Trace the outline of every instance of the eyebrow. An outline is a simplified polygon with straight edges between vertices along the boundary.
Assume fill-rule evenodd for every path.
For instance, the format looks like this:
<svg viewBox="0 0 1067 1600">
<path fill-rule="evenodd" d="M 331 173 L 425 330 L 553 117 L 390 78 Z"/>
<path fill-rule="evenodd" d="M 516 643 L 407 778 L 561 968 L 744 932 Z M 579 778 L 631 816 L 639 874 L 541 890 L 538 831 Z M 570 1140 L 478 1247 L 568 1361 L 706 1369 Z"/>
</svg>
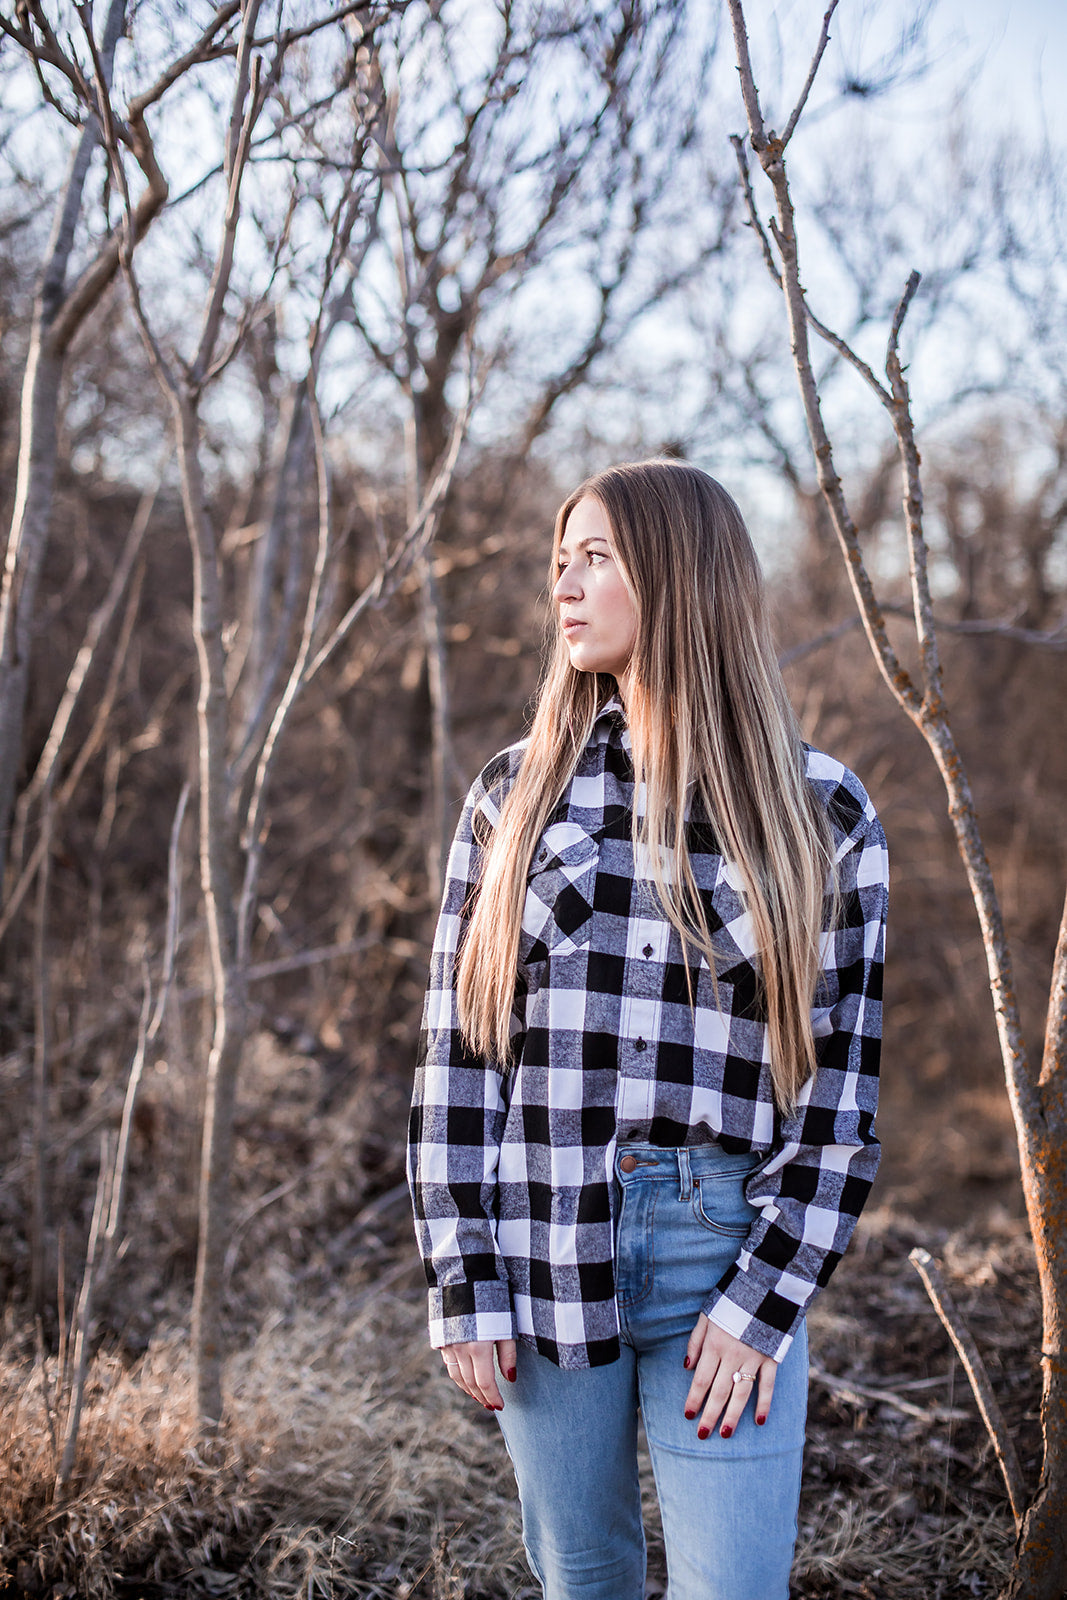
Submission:
<svg viewBox="0 0 1067 1600">
<path fill-rule="evenodd" d="M 590 535 L 580 540 L 571 548 L 577 550 L 584 550 L 595 544 L 603 544 L 610 550 L 610 542 L 606 535 Z M 558 548 L 557 554 L 562 552 L 566 543 L 566 535 L 564 535 Z"/>
</svg>

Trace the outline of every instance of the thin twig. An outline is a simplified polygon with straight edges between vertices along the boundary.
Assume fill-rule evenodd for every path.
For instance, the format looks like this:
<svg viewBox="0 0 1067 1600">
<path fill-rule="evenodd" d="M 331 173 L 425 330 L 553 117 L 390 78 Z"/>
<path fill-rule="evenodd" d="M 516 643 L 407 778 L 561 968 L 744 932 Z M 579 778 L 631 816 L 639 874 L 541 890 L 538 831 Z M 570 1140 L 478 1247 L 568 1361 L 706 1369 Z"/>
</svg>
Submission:
<svg viewBox="0 0 1067 1600">
<path fill-rule="evenodd" d="M 317 394 L 318 371 L 317 352 L 312 350 L 305 396 L 314 448 L 318 507 L 318 524 L 315 557 L 297 653 L 271 722 L 259 757 L 243 827 L 243 842 L 247 853 L 237 919 L 237 954 L 242 965 L 247 965 L 265 831 L 264 827 L 266 798 L 281 735 L 307 678 L 307 666 L 318 626 L 320 601 L 331 550 L 332 512 L 331 483 L 327 460 L 324 432 Z"/>
<path fill-rule="evenodd" d="M 158 101 L 177 80 L 193 66 L 213 58 L 216 35 L 236 17 L 241 9 L 240 0 L 228 0 L 225 5 L 220 6 L 195 45 L 170 65 L 151 87 L 137 96 L 130 103 L 131 120 L 142 119 L 146 110 Z"/>
<path fill-rule="evenodd" d="M 898 360 L 899 339 L 905 317 L 921 281 L 921 274 L 914 268 L 910 274 L 893 316 L 890 333 L 887 345 L 886 366 L 888 372 Z"/>
<path fill-rule="evenodd" d="M 382 940 L 377 934 L 364 937 L 303 951 L 284 957 L 251 965 L 248 969 L 248 982 L 254 982 L 317 965 L 358 953 L 370 948 L 382 949 L 406 959 L 424 959 L 425 949 L 415 941 L 396 938 Z M 182 1000 L 202 997 L 202 990 L 181 992 Z"/>
<path fill-rule="evenodd" d="M 174 976 L 180 919 L 181 888 L 180 871 L 180 836 L 191 788 L 190 780 L 186 780 L 181 791 L 172 824 L 168 853 L 168 898 L 163 965 L 158 1000 L 148 1033 L 148 1041 L 153 1042 L 158 1035 L 162 1024 Z"/>
<path fill-rule="evenodd" d="M 812 1366 L 809 1371 L 811 1377 L 829 1391 L 854 1404 L 862 1406 L 869 1402 L 888 1406 L 909 1417 L 929 1423 L 967 1419 L 969 1414 L 963 1410 L 943 1406 L 922 1407 L 904 1399 L 896 1392 L 885 1388 L 873 1387 L 851 1379 L 840 1378 Z"/>
<path fill-rule="evenodd" d="M 1002 1414 L 981 1354 L 954 1301 L 937 1264 L 929 1252 L 917 1246 L 909 1254 L 909 1259 L 922 1279 L 935 1310 L 951 1338 L 970 1381 L 976 1402 L 997 1456 L 1005 1482 L 1016 1528 L 1020 1527 L 1028 1502 L 1026 1484 L 1013 1441 Z"/>
<path fill-rule="evenodd" d="M 753 148 L 760 157 L 766 149 L 768 142 L 751 62 L 746 25 L 740 0 L 729 0 L 729 6 L 743 100 Z"/>
<path fill-rule="evenodd" d="M 780 141 L 780 148 L 783 152 L 790 140 L 806 103 L 825 50 L 829 41 L 829 25 L 840 0 L 831 0 L 824 17 L 819 41 L 812 59 L 807 78 L 797 102 L 792 112 Z"/>
<path fill-rule="evenodd" d="M 744 135 L 730 135 L 730 141 L 734 148 L 738 164 L 741 183 L 751 226 L 759 239 L 765 263 L 772 279 L 777 287 L 782 288 L 781 276 L 775 262 L 771 244 L 760 220 L 751 181 L 751 175 L 746 152 Z"/>
<path fill-rule="evenodd" d="M 476 396 L 469 395 L 465 404 L 458 410 L 448 450 L 418 513 L 375 576 L 355 600 L 308 664 L 305 682 L 310 682 L 336 651 L 365 610 L 381 606 L 397 589 L 420 555 L 432 542 L 444 499 L 453 477 L 460 448 L 465 438 Z"/>
<path fill-rule="evenodd" d="M 63 1450 L 55 1486 L 56 1496 L 62 1494 L 72 1471 L 79 1433 L 87 1369 L 93 1304 L 100 1253 L 103 1220 L 110 1203 L 111 1169 L 109 1137 L 105 1134 L 101 1141 L 100 1166 L 83 1278 L 75 1315 L 75 1339 L 74 1368 Z"/>
<path fill-rule="evenodd" d="M 19 811 L 10 860 L 17 866 L 21 863 L 26 823 L 30 806 L 41 794 L 53 775 L 88 676 L 105 633 L 119 604 L 145 537 L 170 457 L 170 450 L 154 477 L 154 486 L 142 495 L 106 594 L 89 619 L 82 644 L 71 668 L 42 753 L 31 778 L 19 800 Z"/>
<path fill-rule="evenodd" d="M 1062 1077 L 1067 1063 L 1067 896 L 1065 896 L 1055 952 L 1040 1079 L 1041 1088 L 1048 1093 Z"/>
<path fill-rule="evenodd" d="M 45 1348 L 42 1317 L 38 1316 L 35 1321 L 36 1360 L 40 1370 L 42 1395 L 48 1431 L 53 1453 L 53 1469 L 58 1468 L 59 1458 L 59 1447 L 55 1403 L 47 1370 L 47 1356 Z"/>
<path fill-rule="evenodd" d="M 80 745 L 71 767 L 57 793 L 53 795 L 49 787 L 45 805 L 51 828 L 68 805 L 86 769 L 104 738 L 132 637 L 142 590 L 145 568 L 143 556 L 138 559 L 128 598 L 122 626 L 103 692 L 96 708 L 89 734 Z M 43 825 L 42 832 L 28 861 L 0 914 L 0 941 L 8 931 L 45 857 L 49 832 Z"/>
<path fill-rule="evenodd" d="M 955 620 L 939 617 L 935 619 L 937 631 L 962 636 L 1004 639 L 1036 648 L 1060 652 L 1067 651 L 1067 627 L 1062 623 L 1052 630 L 1027 629 L 1014 624 L 993 619 L 967 619 Z M 854 614 L 819 634 L 786 649 L 778 657 L 779 667 L 784 668 L 834 642 L 862 626 L 862 618 Z M 913 618 L 913 607 L 898 603 L 884 602 L 882 608 L 886 615 Z"/>
<path fill-rule="evenodd" d="M 143 1000 L 139 1019 L 137 1043 L 128 1077 L 119 1136 L 110 1183 L 110 1192 L 100 1275 L 105 1278 L 114 1260 L 125 1195 L 130 1143 L 138 1093 L 143 1075 L 149 1038 L 149 1020 L 152 1008 L 151 984 L 146 967 L 143 977 Z"/>
<path fill-rule="evenodd" d="M 31 1248 L 31 1296 L 35 1315 L 43 1316 L 48 1249 L 48 1166 L 50 1119 L 50 1066 L 49 1062 L 50 1012 L 48 1000 L 47 919 L 53 827 L 52 794 L 46 790 L 41 840 L 42 865 L 39 877 L 33 947 L 33 976 L 35 1021 L 33 1051 L 32 1149 Z"/>
</svg>

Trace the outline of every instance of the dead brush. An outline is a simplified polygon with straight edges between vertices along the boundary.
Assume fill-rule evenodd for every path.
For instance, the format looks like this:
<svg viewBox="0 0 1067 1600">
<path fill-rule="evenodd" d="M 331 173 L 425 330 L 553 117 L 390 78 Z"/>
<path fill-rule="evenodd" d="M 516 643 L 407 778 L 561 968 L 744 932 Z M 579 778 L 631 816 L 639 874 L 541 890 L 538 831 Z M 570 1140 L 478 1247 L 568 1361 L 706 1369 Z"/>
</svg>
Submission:
<svg viewBox="0 0 1067 1600">
<path fill-rule="evenodd" d="M 101 1351 L 89 1365 L 76 1462 L 64 1493 L 55 1497 L 57 1447 L 49 1417 L 49 1365 L 0 1353 L 0 1572 L 23 1595 L 48 1595 L 64 1584 L 86 1600 L 112 1600 L 136 1580 L 169 1595 L 260 1597 L 366 1596 L 370 1600 L 462 1600 L 532 1591 L 521 1557 L 513 1483 L 496 1429 L 450 1396 L 424 1341 L 420 1306 L 385 1296 L 345 1322 L 336 1303 L 273 1318 L 227 1372 L 227 1405 L 221 1437 L 210 1453 L 196 1449 L 191 1381 L 182 1340 L 160 1341 L 132 1368 Z"/>
<path fill-rule="evenodd" d="M 38 1360 L 31 1366 L 10 1351 L 0 1352 L 0 1571 L 28 1594 L 51 1592 L 51 1585 L 73 1579 L 85 1600 L 110 1600 L 122 1565 L 158 1567 L 167 1545 L 183 1564 L 195 1539 L 219 1520 L 211 1506 L 226 1505 L 228 1521 L 241 1521 L 241 1501 L 233 1492 L 234 1462 L 222 1459 L 214 1464 L 196 1455 L 189 1379 L 182 1346 L 174 1340 L 156 1342 L 142 1360 L 130 1368 L 103 1352 L 89 1366 L 76 1456 L 65 1487 L 57 1493 L 57 1435 L 52 1409 L 56 1388 L 55 1360 Z"/>
<path fill-rule="evenodd" d="M 836 1492 L 825 1505 L 808 1505 L 801 1515 L 797 1557 L 792 1580 L 806 1600 L 852 1596 L 865 1600 L 881 1600 L 881 1596 L 995 1595 L 1010 1571 L 1010 1543 L 1004 1539 L 1004 1518 L 1000 1512 L 970 1513 L 928 1536 L 920 1537 L 914 1527 L 903 1530 L 891 1521 L 893 1505 L 883 1507 Z"/>
<path fill-rule="evenodd" d="M 265 1594 L 297 1594 L 297 1588 L 276 1587 L 284 1570 L 291 1584 L 300 1570 L 303 1584 L 336 1585 L 321 1592 L 382 1600 L 459 1600 L 533 1592 L 522 1555 L 513 1477 L 495 1425 L 449 1389 L 436 1354 L 426 1349 L 422 1296 L 382 1294 L 345 1323 L 337 1308 L 318 1307 L 275 1320 L 230 1368 L 230 1436 L 240 1448 L 262 1441 L 248 1484 L 259 1500 L 271 1506 L 277 1520 L 272 1550 L 260 1552 Z"/>
<path fill-rule="evenodd" d="M 20 1595 L 170 1600 L 533 1600 L 538 1593 L 523 1560 L 513 1476 L 497 1426 L 446 1382 L 438 1356 L 426 1347 L 422 1294 L 403 1279 L 406 1238 L 390 1264 L 302 1298 L 297 1274 L 287 1282 L 281 1258 L 261 1262 L 283 1305 L 228 1365 L 222 1437 L 209 1455 L 196 1450 L 184 1335 L 156 1342 L 135 1366 L 98 1351 L 89 1368 L 78 1454 L 65 1497 L 54 1496 L 56 1449 L 45 1396 L 56 1391 L 54 1364 L 35 1362 L 13 1345 L 0 1356 L 0 1569 Z M 906 1257 L 917 1236 L 913 1223 L 876 1210 L 810 1318 L 815 1371 L 794 1586 L 796 1600 L 992 1600 L 1009 1570 L 1014 1527 L 995 1461 L 955 1355 Z M 1006 1219 L 987 1245 L 961 1235 L 934 1239 L 995 1377 L 1027 1471 L 1034 1463 L 1036 1380 L 1029 1363 L 1038 1308 L 1024 1226 Z M 663 1593 L 666 1577 L 646 1463 L 650 1599 Z"/>
</svg>

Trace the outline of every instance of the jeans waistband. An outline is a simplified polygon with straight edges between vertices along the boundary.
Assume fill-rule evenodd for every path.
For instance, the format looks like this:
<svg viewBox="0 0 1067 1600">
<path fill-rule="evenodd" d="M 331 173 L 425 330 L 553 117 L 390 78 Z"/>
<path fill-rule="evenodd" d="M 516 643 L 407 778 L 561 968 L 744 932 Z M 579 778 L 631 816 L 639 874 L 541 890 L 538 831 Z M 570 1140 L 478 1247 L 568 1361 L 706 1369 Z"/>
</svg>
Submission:
<svg viewBox="0 0 1067 1600">
<path fill-rule="evenodd" d="M 686 1201 L 691 1197 L 693 1186 L 703 1179 L 718 1175 L 743 1177 L 757 1166 L 762 1158 L 755 1152 L 728 1152 L 718 1143 L 672 1148 L 634 1142 L 619 1146 L 615 1156 L 615 1179 L 623 1185 L 652 1181 L 678 1183 L 679 1200 Z"/>
</svg>

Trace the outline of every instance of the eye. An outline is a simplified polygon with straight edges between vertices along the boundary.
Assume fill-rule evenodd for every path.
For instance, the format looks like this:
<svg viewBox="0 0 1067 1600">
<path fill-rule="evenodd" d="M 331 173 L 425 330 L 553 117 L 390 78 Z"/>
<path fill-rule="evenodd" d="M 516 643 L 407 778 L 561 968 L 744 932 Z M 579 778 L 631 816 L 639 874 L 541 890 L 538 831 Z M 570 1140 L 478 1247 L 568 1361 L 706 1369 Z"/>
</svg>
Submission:
<svg viewBox="0 0 1067 1600">
<path fill-rule="evenodd" d="M 591 565 L 596 566 L 608 559 L 607 552 L 597 551 L 588 551 L 588 558 Z"/>
</svg>

